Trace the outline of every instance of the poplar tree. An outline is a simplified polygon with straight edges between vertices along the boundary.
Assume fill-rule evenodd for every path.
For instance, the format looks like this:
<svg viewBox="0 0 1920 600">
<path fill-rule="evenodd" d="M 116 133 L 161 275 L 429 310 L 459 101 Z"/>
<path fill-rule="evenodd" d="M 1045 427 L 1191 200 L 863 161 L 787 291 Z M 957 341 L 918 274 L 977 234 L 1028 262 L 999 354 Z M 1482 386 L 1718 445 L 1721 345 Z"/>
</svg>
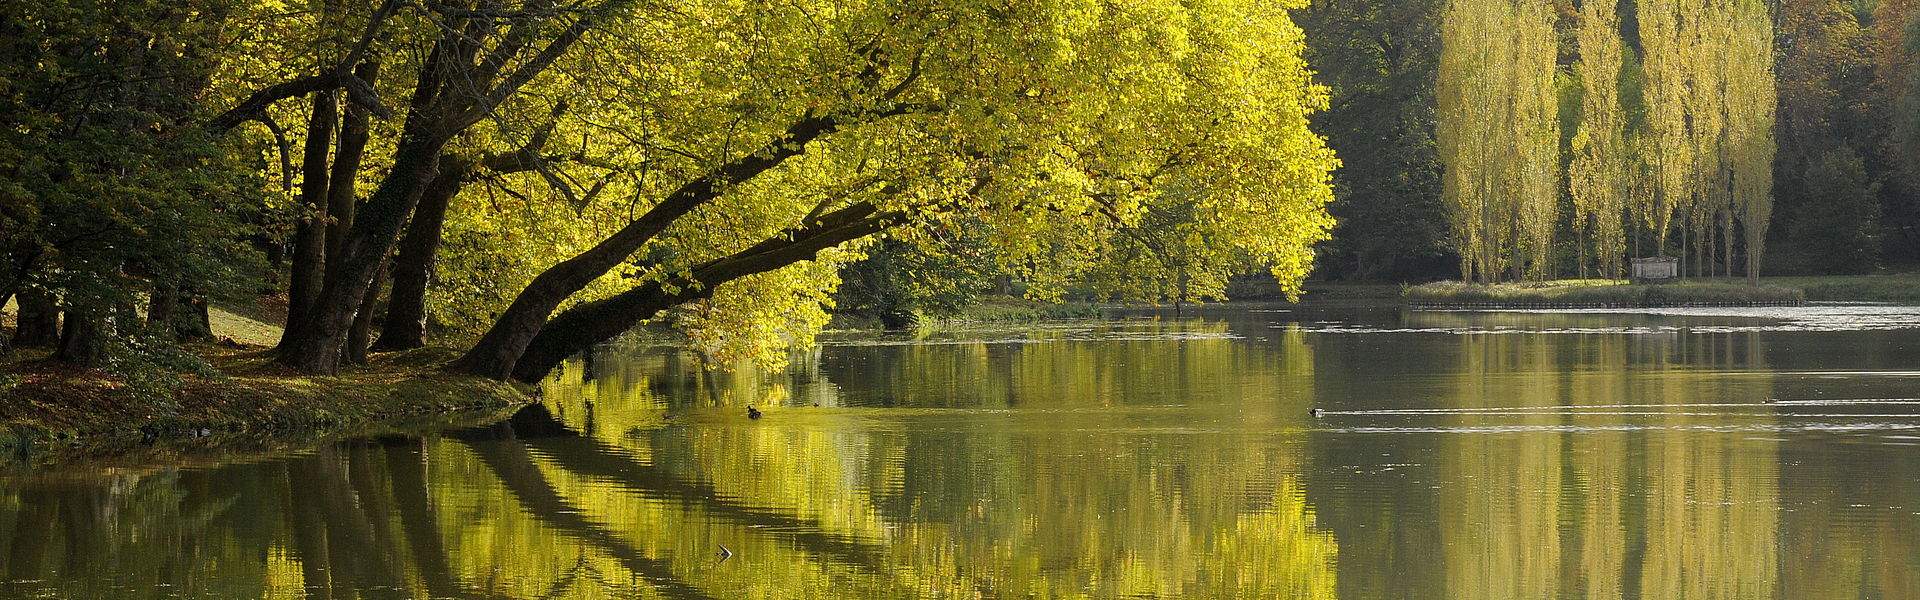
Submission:
<svg viewBox="0 0 1920 600">
<path fill-rule="evenodd" d="M 1665 251 L 1676 218 L 1683 219 L 1681 251 L 1692 248 L 1696 273 L 1709 271 L 1716 234 L 1721 241 L 1720 256 L 1731 275 L 1735 220 L 1741 222 L 1750 278 L 1756 278 L 1771 208 L 1774 102 L 1772 19 L 1763 0 L 1716 0 L 1703 4 L 1673 0 L 1640 0 L 1638 13 L 1646 74 L 1647 156 L 1652 172 L 1650 203 L 1633 211 L 1654 236 L 1656 250 Z"/>
<path fill-rule="evenodd" d="M 1620 75 L 1626 49 L 1619 33 L 1619 20 L 1614 3 L 1589 0 L 1581 8 L 1581 23 L 1577 35 L 1579 50 L 1578 76 L 1582 92 L 1581 120 L 1573 141 L 1574 158 L 1570 166 L 1570 186 L 1576 225 L 1588 232 L 1600 272 L 1604 277 L 1620 277 L 1625 250 L 1624 218 L 1629 190 L 1630 160 L 1625 118 L 1620 99 Z"/>
<path fill-rule="evenodd" d="M 1557 100 L 1554 90 L 1556 46 L 1552 6 L 1542 0 L 1452 0 L 1443 13 L 1442 46 L 1437 94 L 1439 103 L 1438 144 L 1444 165 L 1443 194 L 1464 278 L 1493 283 L 1509 268 L 1516 277 L 1544 278 L 1548 274 L 1557 207 L 1559 174 Z"/>
<path fill-rule="evenodd" d="M 1646 109 L 1647 160 L 1651 171 L 1650 192 L 1646 204 L 1634 211 L 1641 225 L 1651 233 L 1655 252 L 1664 252 L 1674 216 L 1693 194 L 1694 147 L 1687 111 L 1692 69 L 1683 34 L 1683 21 L 1692 3 L 1679 0 L 1639 0 L 1638 9 L 1645 78 L 1644 94 Z"/>
<path fill-rule="evenodd" d="M 1749 283 L 1757 285 L 1773 206 L 1773 166 L 1776 147 L 1774 136 L 1776 83 L 1770 63 L 1774 54 L 1774 42 L 1767 7 L 1759 0 L 1737 0 L 1732 15 L 1734 24 L 1732 43 L 1725 55 L 1728 59 L 1727 96 L 1729 159 L 1732 207 L 1742 227 L 1746 275 Z M 1732 249 L 1729 241 L 1727 257 L 1731 274 Z"/>
</svg>

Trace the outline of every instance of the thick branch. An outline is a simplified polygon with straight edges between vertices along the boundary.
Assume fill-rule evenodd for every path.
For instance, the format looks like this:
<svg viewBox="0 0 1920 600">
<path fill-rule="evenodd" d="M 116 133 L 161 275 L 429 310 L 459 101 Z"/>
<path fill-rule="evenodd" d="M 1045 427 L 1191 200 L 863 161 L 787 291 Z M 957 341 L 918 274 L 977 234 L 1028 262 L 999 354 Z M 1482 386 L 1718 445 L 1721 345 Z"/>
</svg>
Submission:
<svg viewBox="0 0 1920 600">
<path fill-rule="evenodd" d="M 334 72 L 311 76 L 282 83 L 257 91 L 239 104 L 208 121 L 207 128 L 223 132 L 249 120 L 259 120 L 265 117 L 267 108 L 278 101 L 319 92 L 344 88 L 352 100 L 383 119 L 393 116 L 392 111 L 382 104 L 374 93 L 370 84 L 351 73 Z"/>
<path fill-rule="evenodd" d="M 571 48 L 592 27 L 593 21 L 583 17 L 572 24 L 537 54 L 519 67 L 477 101 L 462 117 L 459 122 L 468 124 L 477 122 L 496 106 L 548 68 Z"/>
<path fill-rule="evenodd" d="M 531 341 L 513 369 L 513 378 L 525 382 L 539 382 L 558 363 L 590 346 L 607 341 L 671 306 L 711 296 L 719 285 L 754 274 L 763 273 L 815 258 L 820 251 L 882 231 L 907 220 L 904 212 L 880 212 L 870 204 L 861 203 L 829 213 L 810 224 L 789 229 L 737 254 L 704 263 L 687 276 L 661 283 L 651 282 L 608 299 L 580 305 L 555 316 Z"/>
<path fill-rule="evenodd" d="M 809 142 L 855 122 L 866 122 L 907 111 L 904 107 L 856 120 L 834 115 L 805 117 L 792 124 L 784 135 L 772 139 L 757 151 L 718 166 L 693 181 L 689 181 L 618 232 L 588 250 L 546 270 L 529 283 L 511 305 L 467 354 L 455 363 L 455 368 L 469 373 L 503 379 L 509 376 L 526 346 L 560 302 L 624 260 L 681 217 L 724 194 L 730 186 L 749 179 L 803 152 Z"/>
</svg>

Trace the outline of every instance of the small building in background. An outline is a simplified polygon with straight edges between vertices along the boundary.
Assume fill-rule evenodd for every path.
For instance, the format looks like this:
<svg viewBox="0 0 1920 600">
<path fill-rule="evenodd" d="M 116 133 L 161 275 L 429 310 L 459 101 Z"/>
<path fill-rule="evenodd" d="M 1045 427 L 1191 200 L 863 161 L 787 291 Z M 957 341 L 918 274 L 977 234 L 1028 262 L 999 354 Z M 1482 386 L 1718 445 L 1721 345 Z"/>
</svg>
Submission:
<svg viewBox="0 0 1920 600">
<path fill-rule="evenodd" d="M 1631 259 L 1630 276 L 1633 284 L 1663 284 L 1679 282 L 1679 259 L 1672 257 L 1648 257 Z"/>
</svg>

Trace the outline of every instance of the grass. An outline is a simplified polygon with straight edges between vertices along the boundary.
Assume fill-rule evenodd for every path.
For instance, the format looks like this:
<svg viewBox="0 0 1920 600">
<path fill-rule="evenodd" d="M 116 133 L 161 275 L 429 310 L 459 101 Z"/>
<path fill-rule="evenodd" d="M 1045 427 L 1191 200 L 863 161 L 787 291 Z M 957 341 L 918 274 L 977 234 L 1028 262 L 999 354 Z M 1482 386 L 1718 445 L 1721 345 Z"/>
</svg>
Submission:
<svg viewBox="0 0 1920 600">
<path fill-rule="evenodd" d="M 46 360 L 45 350 L 17 350 L 0 360 L 0 450 L 12 450 L 11 454 L 94 455 L 121 453 L 154 446 L 203 445 L 208 440 L 235 440 L 305 439 L 376 430 L 413 421 L 435 421 L 516 407 L 531 401 L 525 390 L 510 384 L 447 372 L 438 368 L 456 356 L 452 349 L 430 348 L 375 355 L 369 365 L 346 368 L 336 377 L 302 375 L 272 362 L 268 345 L 278 339 L 280 328 L 255 318 L 216 308 L 210 315 L 219 343 L 191 344 L 190 349 L 208 361 L 219 373 L 208 375 L 181 375 L 178 382 L 157 390 L 99 370 L 82 370 Z"/>
<path fill-rule="evenodd" d="M 1696 281 L 1665 285 L 1631 285 L 1619 280 L 1562 280 L 1547 282 L 1515 283 L 1486 285 L 1457 282 L 1437 282 L 1407 288 L 1405 297 L 1411 304 L 1436 306 L 1595 307 L 1728 306 L 1753 305 L 1794 305 L 1804 302 L 1806 296 L 1801 290 L 1774 285 L 1749 286 L 1743 283 Z"/>
<path fill-rule="evenodd" d="M 1909 303 L 1920 303 L 1920 273 L 1891 273 L 1885 274 L 1833 276 L 1775 277 L 1764 278 L 1768 284 L 1801 289 L 1809 300 Z"/>
</svg>

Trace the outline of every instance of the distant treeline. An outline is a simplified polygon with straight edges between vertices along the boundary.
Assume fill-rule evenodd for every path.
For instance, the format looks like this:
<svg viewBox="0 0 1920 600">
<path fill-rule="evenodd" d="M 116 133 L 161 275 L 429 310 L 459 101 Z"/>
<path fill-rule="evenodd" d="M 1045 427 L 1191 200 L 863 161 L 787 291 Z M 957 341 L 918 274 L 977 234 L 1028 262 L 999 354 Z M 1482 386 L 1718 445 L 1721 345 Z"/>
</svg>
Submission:
<svg viewBox="0 0 1920 600">
<path fill-rule="evenodd" d="M 1342 159 L 1332 211 L 1339 221 L 1333 240 L 1321 246 L 1317 277 L 1332 279 L 1454 279 L 1483 269 L 1494 278 L 1614 274 L 1623 256 L 1684 255 L 1691 273 L 1744 274 L 1749 249 L 1764 249 L 1768 273 L 1843 273 L 1920 259 L 1920 81 L 1914 74 L 1920 36 L 1915 0 L 1784 0 L 1766 3 L 1731 0 L 1685 5 L 1648 0 L 1599 4 L 1557 0 L 1413 0 L 1403 2 L 1317 1 L 1296 16 L 1307 35 L 1310 61 L 1333 93 L 1332 108 L 1313 119 Z M 1476 211 L 1475 220 L 1507 232 L 1501 244 L 1462 234 L 1465 211 L 1450 203 L 1441 133 L 1449 129 L 1442 94 L 1466 74 L 1490 70 L 1443 66 L 1450 26 L 1464 57 L 1496 44 L 1510 59 L 1493 65 L 1510 78 L 1503 94 L 1489 92 L 1489 80 L 1453 90 L 1487 97 L 1458 98 L 1454 106 L 1508 114 L 1498 123 L 1517 132 L 1482 156 L 1459 156 L 1454 175 L 1488 182 L 1512 201 L 1503 210 Z M 1501 14 L 1510 16 L 1496 42 L 1474 28 Z M 1770 131 L 1778 151 L 1765 160 L 1750 140 Z M 1460 139 L 1464 110 L 1455 109 L 1453 129 Z M 1542 141 L 1517 133 L 1523 130 L 1552 134 Z M 1471 171 L 1482 167 L 1500 172 L 1482 178 Z M 1763 91 L 1770 101 L 1742 100 Z"/>
</svg>

